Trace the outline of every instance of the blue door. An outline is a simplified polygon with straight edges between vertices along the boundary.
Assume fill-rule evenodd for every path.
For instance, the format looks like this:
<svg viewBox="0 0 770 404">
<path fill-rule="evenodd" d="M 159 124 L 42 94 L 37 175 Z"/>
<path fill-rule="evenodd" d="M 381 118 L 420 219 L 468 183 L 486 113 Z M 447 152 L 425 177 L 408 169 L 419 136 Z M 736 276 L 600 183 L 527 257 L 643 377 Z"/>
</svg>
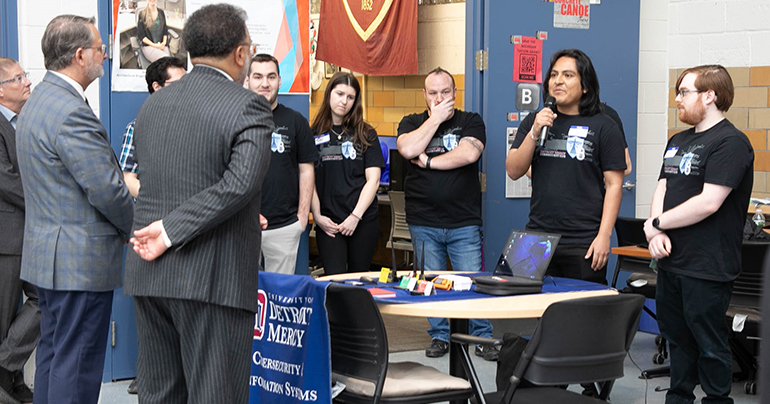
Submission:
<svg viewBox="0 0 770 404">
<path fill-rule="evenodd" d="M 484 256 L 487 269 L 491 271 L 511 229 L 523 229 L 528 219 L 529 199 L 505 199 L 505 171 L 506 127 L 518 127 L 519 121 L 507 121 L 507 113 L 517 112 L 515 99 L 517 83 L 512 81 L 514 46 L 511 42 L 511 35 L 535 37 L 538 31 L 546 31 L 548 35 L 543 44 L 543 75 L 548 66 L 550 57 L 555 51 L 565 48 L 579 48 L 591 57 L 600 81 L 601 99 L 616 109 L 622 119 L 631 158 L 635 160 L 636 148 L 637 101 L 639 40 L 639 0 L 619 1 L 604 1 L 590 6 L 590 29 L 572 29 L 554 28 L 554 3 L 541 1 L 468 0 L 466 11 L 466 106 L 482 114 L 487 127 L 487 143 L 483 170 L 486 174 L 486 190 L 484 206 L 485 238 Z M 620 215 L 633 217 L 635 212 L 635 191 L 624 190 Z M 480 49 L 488 50 L 488 68 L 481 72 L 474 70 L 474 52 Z M 624 180 L 635 183 L 635 171 Z M 610 274 L 615 267 L 612 260 L 608 267 Z"/>
</svg>

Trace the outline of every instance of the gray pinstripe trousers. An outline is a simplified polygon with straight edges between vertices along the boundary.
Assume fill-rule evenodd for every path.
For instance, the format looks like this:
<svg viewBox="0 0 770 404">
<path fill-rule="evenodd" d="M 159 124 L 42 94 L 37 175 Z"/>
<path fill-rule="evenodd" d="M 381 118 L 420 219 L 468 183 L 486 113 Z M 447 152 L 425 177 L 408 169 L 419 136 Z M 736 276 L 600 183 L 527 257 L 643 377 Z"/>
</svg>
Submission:
<svg viewBox="0 0 770 404">
<path fill-rule="evenodd" d="M 135 303 L 139 349 L 137 369 L 137 385 L 140 403 L 173 404 L 177 403 L 204 404 L 222 403 L 235 404 L 248 404 L 250 361 L 253 339 L 254 313 L 241 309 L 188 300 L 135 296 Z"/>
</svg>

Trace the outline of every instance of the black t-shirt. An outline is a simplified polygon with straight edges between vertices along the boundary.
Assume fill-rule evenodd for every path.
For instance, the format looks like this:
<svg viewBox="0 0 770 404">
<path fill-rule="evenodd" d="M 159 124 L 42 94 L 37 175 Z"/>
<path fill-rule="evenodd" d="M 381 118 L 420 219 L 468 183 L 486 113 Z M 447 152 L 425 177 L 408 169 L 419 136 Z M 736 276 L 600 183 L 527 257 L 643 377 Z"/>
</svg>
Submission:
<svg viewBox="0 0 770 404">
<path fill-rule="evenodd" d="M 363 145 L 355 142 L 353 136 L 345 134 L 341 138 L 330 132 L 315 136 L 315 143 L 318 149 L 320 157 L 315 169 L 316 187 L 321 207 L 321 213 L 339 224 L 347 218 L 356 206 L 361 192 L 366 182 L 365 169 L 372 167 L 384 168 L 385 164 L 381 151 L 376 131 L 372 130 L 368 135 L 370 146 L 363 150 Z M 377 199 L 375 198 L 362 217 L 363 221 L 375 220 L 377 215 Z M 333 130 L 339 133 L 343 133 L 341 126 L 334 126 Z"/>
<path fill-rule="evenodd" d="M 666 190 L 663 206 L 664 213 L 702 192 L 704 183 L 726 186 L 732 189 L 718 210 L 703 220 L 690 226 L 665 231 L 672 243 L 671 255 L 658 261 L 658 268 L 696 278 L 723 282 L 735 279 L 741 270 L 741 255 L 742 233 L 753 183 L 753 169 L 754 153 L 748 138 L 725 118 L 708 130 L 698 133 L 692 128 L 674 135 L 667 144 L 659 179 L 666 179 Z"/>
<path fill-rule="evenodd" d="M 627 149 L 628 146 L 623 125 L 619 115 L 615 109 L 605 103 L 602 104 L 604 110 L 603 112 L 613 120 L 617 124 L 620 131 L 623 136 L 624 145 Z"/>
<path fill-rule="evenodd" d="M 297 216 L 299 199 L 299 163 L 315 163 L 318 159 L 318 154 L 313 142 L 312 134 L 307 121 L 300 113 L 279 103 L 273 111 L 273 117 L 275 128 L 271 140 L 271 159 L 269 169 L 262 186 L 261 214 L 268 219 L 268 230 L 279 228 L 292 224 L 298 220 Z"/>
<path fill-rule="evenodd" d="M 478 164 L 476 162 L 450 170 L 429 170 L 407 163 L 407 174 L 404 182 L 406 219 L 408 224 L 440 228 L 456 228 L 473 225 L 481 225 L 481 195 Z M 486 144 L 485 124 L 478 114 L 455 109 L 453 116 L 439 126 L 425 151 L 430 158 L 452 151 L 463 137 L 472 137 Z M 402 119 L 398 128 L 399 136 L 417 129 L 429 118 L 428 111 L 418 114 L 411 114 Z"/>
<path fill-rule="evenodd" d="M 562 234 L 561 245 L 589 246 L 597 235 L 601 222 L 605 190 L 604 171 L 624 170 L 626 166 L 623 137 L 616 123 L 603 112 L 592 116 L 572 116 L 557 112 L 557 117 L 548 133 L 544 147 L 536 149 L 532 161 L 532 195 L 527 229 Z M 518 148 L 530 131 L 536 114 L 531 112 L 520 124 L 512 148 Z"/>
</svg>

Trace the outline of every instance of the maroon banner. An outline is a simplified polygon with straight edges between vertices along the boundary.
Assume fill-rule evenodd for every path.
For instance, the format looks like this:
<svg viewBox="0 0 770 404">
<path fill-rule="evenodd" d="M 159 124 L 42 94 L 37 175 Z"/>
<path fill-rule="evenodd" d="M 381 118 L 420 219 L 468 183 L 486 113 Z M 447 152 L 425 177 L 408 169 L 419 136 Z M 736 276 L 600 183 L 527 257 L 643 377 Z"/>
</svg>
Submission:
<svg viewBox="0 0 770 404">
<path fill-rule="evenodd" d="M 321 2 L 321 8 L 318 35 L 316 59 L 361 73 L 371 75 L 405 75 L 417 73 L 417 0 L 326 0 Z"/>
</svg>

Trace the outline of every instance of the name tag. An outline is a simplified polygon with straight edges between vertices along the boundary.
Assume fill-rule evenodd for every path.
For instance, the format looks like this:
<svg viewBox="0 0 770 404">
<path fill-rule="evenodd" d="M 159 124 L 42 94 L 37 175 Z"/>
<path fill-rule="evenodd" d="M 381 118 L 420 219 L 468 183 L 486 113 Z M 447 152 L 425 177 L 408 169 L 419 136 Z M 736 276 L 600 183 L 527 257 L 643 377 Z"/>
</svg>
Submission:
<svg viewBox="0 0 770 404">
<path fill-rule="evenodd" d="M 329 133 L 325 133 L 325 134 L 317 136 L 314 138 L 315 144 L 316 146 L 322 144 L 327 143 L 330 141 L 330 137 Z"/>
<path fill-rule="evenodd" d="M 665 153 L 663 158 L 666 159 L 667 159 L 671 158 L 675 156 L 679 148 L 677 147 L 670 147 Z"/>
<path fill-rule="evenodd" d="M 588 127 L 572 125 L 569 130 L 568 135 L 569 136 L 573 136 L 581 138 L 586 138 L 586 137 L 588 133 Z"/>
</svg>

